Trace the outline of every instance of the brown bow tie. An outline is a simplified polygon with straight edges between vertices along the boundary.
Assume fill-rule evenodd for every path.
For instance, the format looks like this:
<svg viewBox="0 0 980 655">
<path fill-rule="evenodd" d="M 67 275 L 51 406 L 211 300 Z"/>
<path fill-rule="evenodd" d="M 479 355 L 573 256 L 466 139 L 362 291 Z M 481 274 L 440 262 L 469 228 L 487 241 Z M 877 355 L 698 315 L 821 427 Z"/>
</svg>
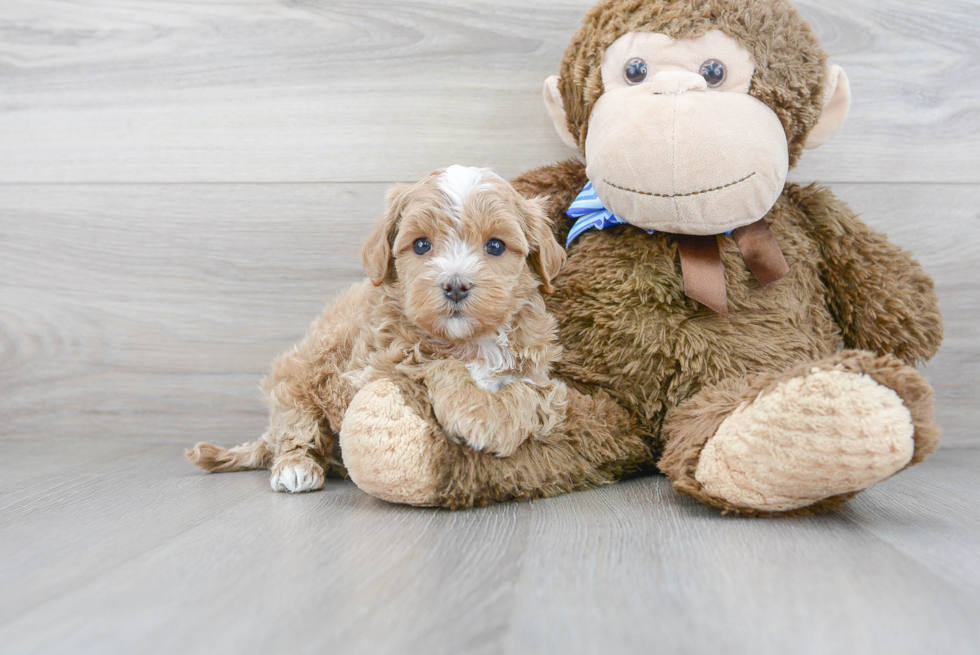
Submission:
<svg viewBox="0 0 980 655">
<path fill-rule="evenodd" d="M 677 235 L 685 294 L 724 316 L 729 316 L 724 268 L 721 259 L 716 235 Z M 746 265 L 764 288 L 785 276 L 789 268 L 778 243 L 764 218 L 754 223 L 734 230 L 732 234 Z"/>
</svg>

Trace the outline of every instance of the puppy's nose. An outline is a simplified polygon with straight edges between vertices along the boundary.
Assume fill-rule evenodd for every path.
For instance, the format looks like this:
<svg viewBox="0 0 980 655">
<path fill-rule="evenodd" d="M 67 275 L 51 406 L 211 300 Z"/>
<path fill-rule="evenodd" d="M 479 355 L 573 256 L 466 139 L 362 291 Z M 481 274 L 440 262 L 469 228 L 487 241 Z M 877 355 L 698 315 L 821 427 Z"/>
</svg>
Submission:
<svg viewBox="0 0 980 655">
<path fill-rule="evenodd" d="M 443 284 L 444 292 L 447 298 L 455 302 L 461 302 L 468 294 L 472 285 L 468 283 L 455 278 Z"/>
</svg>

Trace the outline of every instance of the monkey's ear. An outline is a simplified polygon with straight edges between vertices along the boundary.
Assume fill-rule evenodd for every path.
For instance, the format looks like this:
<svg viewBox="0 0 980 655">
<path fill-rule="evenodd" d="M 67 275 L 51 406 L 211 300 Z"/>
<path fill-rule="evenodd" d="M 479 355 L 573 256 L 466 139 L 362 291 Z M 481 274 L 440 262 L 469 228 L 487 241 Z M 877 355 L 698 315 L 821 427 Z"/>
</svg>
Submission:
<svg viewBox="0 0 980 655">
<path fill-rule="evenodd" d="M 565 250 L 558 242 L 553 233 L 547 210 L 547 199 L 540 198 L 524 199 L 522 211 L 525 215 L 528 241 L 531 248 L 531 252 L 528 257 L 528 263 L 541 279 L 543 291 L 548 294 L 554 293 L 555 289 L 551 282 L 565 263 L 567 256 Z"/>
<path fill-rule="evenodd" d="M 576 150 L 578 149 L 575 139 L 569 129 L 567 123 L 567 119 L 559 86 L 559 77 L 552 75 L 545 80 L 543 92 L 544 100 L 546 108 L 554 123 L 555 128 L 562 141 L 569 147 Z"/>
<path fill-rule="evenodd" d="M 385 212 L 377 219 L 373 230 L 361 249 L 361 255 L 362 265 L 370 281 L 376 286 L 380 286 L 388 277 L 393 266 L 392 248 L 396 234 L 398 222 L 407 200 L 409 185 L 396 185 L 387 194 Z"/>
<path fill-rule="evenodd" d="M 814 149 L 824 144 L 832 138 L 844 122 L 848 114 L 851 101 L 851 94 L 849 82 L 846 74 L 837 64 L 828 68 L 826 75 L 824 87 L 824 106 L 820 117 L 817 123 L 810 132 L 804 145 L 808 149 Z"/>
</svg>

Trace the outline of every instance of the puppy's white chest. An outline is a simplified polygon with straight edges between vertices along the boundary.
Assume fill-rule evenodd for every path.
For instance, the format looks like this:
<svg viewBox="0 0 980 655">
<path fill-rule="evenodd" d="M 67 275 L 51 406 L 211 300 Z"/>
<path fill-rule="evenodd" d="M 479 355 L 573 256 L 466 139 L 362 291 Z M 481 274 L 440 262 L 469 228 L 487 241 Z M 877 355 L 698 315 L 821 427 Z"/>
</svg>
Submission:
<svg viewBox="0 0 980 655">
<path fill-rule="evenodd" d="M 515 379 L 509 372 L 513 370 L 515 357 L 509 346 L 509 341 L 505 332 L 501 331 L 497 336 L 481 339 L 476 342 L 477 349 L 475 359 L 466 365 L 473 380 L 481 389 L 497 392 Z"/>
<path fill-rule="evenodd" d="M 504 374 L 499 374 L 488 368 L 481 362 L 472 362 L 467 365 L 471 376 L 475 383 L 482 389 L 491 391 L 495 393 L 514 380 L 512 376 Z"/>
</svg>

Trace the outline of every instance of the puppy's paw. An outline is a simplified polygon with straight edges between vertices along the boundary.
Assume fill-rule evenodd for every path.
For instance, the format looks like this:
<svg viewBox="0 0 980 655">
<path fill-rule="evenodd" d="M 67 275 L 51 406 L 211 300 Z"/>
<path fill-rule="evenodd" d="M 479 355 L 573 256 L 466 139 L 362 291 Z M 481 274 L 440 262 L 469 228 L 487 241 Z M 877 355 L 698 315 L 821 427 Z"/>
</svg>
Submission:
<svg viewBox="0 0 980 655">
<path fill-rule="evenodd" d="M 297 493 L 322 489 L 324 484 L 324 473 L 322 467 L 310 457 L 295 457 L 278 461 L 273 467 L 270 482 L 273 491 Z"/>
<path fill-rule="evenodd" d="M 544 392 L 535 385 L 515 380 L 497 392 L 465 387 L 452 393 L 442 389 L 430 394 L 434 414 L 448 437 L 455 442 L 469 447 L 474 450 L 489 452 L 498 457 L 510 457 L 530 436 L 541 436 L 554 428 L 564 415 L 564 387 L 553 386 Z"/>
<path fill-rule="evenodd" d="M 469 416 L 464 420 L 456 420 L 443 424 L 445 434 L 454 442 L 468 447 L 476 451 L 487 451 L 498 457 L 510 457 L 530 435 L 526 432 L 505 422 L 487 419 L 481 420 L 477 417 Z"/>
</svg>

